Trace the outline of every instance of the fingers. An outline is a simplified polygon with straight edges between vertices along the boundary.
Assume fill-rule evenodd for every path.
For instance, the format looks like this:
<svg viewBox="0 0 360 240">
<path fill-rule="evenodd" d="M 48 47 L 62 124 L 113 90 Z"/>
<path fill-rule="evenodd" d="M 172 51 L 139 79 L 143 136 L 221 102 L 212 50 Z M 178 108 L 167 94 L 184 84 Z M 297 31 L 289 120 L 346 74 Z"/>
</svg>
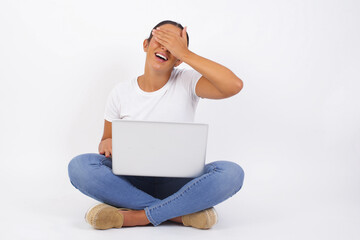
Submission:
<svg viewBox="0 0 360 240">
<path fill-rule="evenodd" d="M 156 41 L 160 43 L 162 45 L 166 47 L 167 47 L 167 43 L 169 42 L 163 40 L 163 39 L 156 37 L 154 37 Z"/>
<path fill-rule="evenodd" d="M 157 29 L 159 30 L 153 30 L 153 34 L 156 41 L 167 48 L 170 52 L 174 51 L 174 47 L 175 49 L 179 43 L 179 39 L 182 37 L 174 33 L 169 31 L 163 30 Z"/>
<path fill-rule="evenodd" d="M 183 44 L 187 45 L 187 37 L 186 35 L 187 27 L 184 27 L 180 34 L 164 29 L 156 28 L 158 29 L 153 29 L 152 33 L 156 41 L 157 41 L 166 47 L 171 47 L 168 45 L 170 45 L 175 48 L 174 43 L 175 45 L 178 44 L 183 45 Z"/>
<path fill-rule="evenodd" d="M 103 147 L 101 143 L 99 145 L 98 152 L 99 150 L 99 154 L 104 155 L 105 153 L 104 147 Z"/>
<path fill-rule="evenodd" d="M 105 157 L 111 157 L 112 155 L 112 151 L 110 150 L 105 150 L 103 155 L 105 155 Z"/>
<path fill-rule="evenodd" d="M 185 26 L 182 32 L 182 36 L 183 40 L 187 43 L 185 44 L 189 44 L 187 42 L 187 26 Z"/>
<path fill-rule="evenodd" d="M 162 43 L 166 42 L 166 43 L 171 41 L 170 36 L 166 33 L 160 30 L 153 30 L 153 34 L 156 40 L 161 43 L 160 41 L 164 42 Z"/>
<path fill-rule="evenodd" d="M 168 30 L 164 29 L 160 29 L 160 27 L 157 28 L 152 30 L 154 32 L 152 33 L 162 34 L 166 34 L 176 36 L 178 36 L 178 34 Z"/>
<path fill-rule="evenodd" d="M 104 155 L 106 156 L 104 157 L 108 157 L 112 156 L 112 149 L 111 148 L 107 149 L 106 149 L 102 148 L 104 149 L 99 149 L 99 154 Z"/>
<path fill-rule="evenodd" d="M 152 34 L 158 37 L 161 37 L 163 39 L 168 39 L 166 40 L 174 39 L 180 36 L 178 35 L 180 34 L 177 34 L 171 31 L 164 29 L 156 28 L 158 29 L 153 29 L 152 33 L 154 33 Z"/>
<path fill-rule="evenodd" d="M 159 27 L 155 29 L 153 29 L 153 36 L 155 32 L 156 35 L 165 36 L 177 37 L 180 36 L 176 33 L 165 29 L 160 29 L 160 27 Z M 182 29 L 180 37 L 185 38 L 186 38 L 187 26 L 186 26 Z"/>
<path fill-rule="evenodd" d="M 102 140 L 99 145 L 99 154 L 105 155 L 107 157 L 111 157 L 112 153 L 112 139 L 110 138 L 108 139 Z"/>
<path fill-rule="evenodd" d="M 185 26 L 182 31 L 182 37 L 186 39 L 187 26 Z"/>
</svg>

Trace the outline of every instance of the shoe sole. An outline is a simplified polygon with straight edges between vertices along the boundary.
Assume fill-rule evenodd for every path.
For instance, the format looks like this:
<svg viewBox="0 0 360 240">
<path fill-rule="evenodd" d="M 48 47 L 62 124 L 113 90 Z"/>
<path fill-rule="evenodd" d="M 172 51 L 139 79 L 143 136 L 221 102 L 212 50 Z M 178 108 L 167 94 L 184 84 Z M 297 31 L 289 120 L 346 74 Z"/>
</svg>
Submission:
<svg viewBox="0 0 360 240">
<path fill-rule="evenodd" d="M 87 217 L 89 213 L 90 212 L 100 205 L 107 205 L 105 204 L 94 204 L 93 206 L 89 208 L 85 214 L 84 218 L 86 222 L 90 224 L 90 223 L 87 218 Z M 119 211 L 131 211 L 134 209 L 124 208 L 118 208 Z"/>
<path fill-rule="evenodd" d="M 206 209 L 206 213 L 207 215 L 209 220 L 210 220 L 214 219 L 215 220 L 208 223 L 209 225 L 210 226 L 205 229 L 209 229 L 210 228 L 218 222 L 218 215 L 214 207 L 213 207 L 211 208 L 207 210 Z"/>
<path fill-rule="evenodd" d="M 182 221 L 185 226 L 189 226 L 200 229 L 209 229 L 218 222 L 218 215 L 214 207 L 210 207 L 212 208 L 205 209 L 196 213 L 189 214 L 182 217 Z M 200 217 L 201 218 L 206 218 L 202 220 L 199 221 L 203 223 L 200 223 L 195 220 L 195 219 Z M 202 214 L 202 217 L 201 217 L 198 215 L 196 214 Z M 205 223 L 204 221 L 205 219 Z"/>
<path fill-rule="evenodd" d="M 110 205 L 104 204 L 95 204 L 95 205 L 88 209 L 88 210 L 85 215 L 85 221 L 91 225 L 93 226 L 96 214 L 102 209 L 109 206 Z"/>
</svg>

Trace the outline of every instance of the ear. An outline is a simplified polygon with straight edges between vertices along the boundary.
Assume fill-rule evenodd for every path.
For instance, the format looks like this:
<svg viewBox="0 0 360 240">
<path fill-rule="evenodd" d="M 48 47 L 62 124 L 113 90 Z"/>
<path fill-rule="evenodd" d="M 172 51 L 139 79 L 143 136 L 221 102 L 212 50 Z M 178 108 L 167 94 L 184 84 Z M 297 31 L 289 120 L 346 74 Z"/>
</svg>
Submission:
<svg viewBox="0 0 360 240">
<path fill-rule="evenodd" d="M 145 39 L 143 43 L 143 48 L 144 52 L 148 52 L 147 51 L 149 45 L 149 43 L 148 39 Z"/>
<path fill-rule="evenodd" d="M 175 64 L 174 67 L 176 67 L 180 65 L 183 61 L 182 61 L 178 59 Z"/>
</svg>

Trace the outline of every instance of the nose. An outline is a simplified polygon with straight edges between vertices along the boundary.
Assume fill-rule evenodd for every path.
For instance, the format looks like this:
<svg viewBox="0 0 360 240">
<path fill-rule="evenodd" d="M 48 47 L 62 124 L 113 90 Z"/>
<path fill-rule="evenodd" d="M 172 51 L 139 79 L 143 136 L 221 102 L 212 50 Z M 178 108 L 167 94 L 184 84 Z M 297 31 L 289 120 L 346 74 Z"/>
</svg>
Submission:
<svg viewBox="0 0 360 240">
<path fill-rule="evenodd" d="M 167 52 L 171 52 L 168 50 L 167 49 L 167 48 L 162 45 L 161 44 L 161 49 Z"/>
</svg>

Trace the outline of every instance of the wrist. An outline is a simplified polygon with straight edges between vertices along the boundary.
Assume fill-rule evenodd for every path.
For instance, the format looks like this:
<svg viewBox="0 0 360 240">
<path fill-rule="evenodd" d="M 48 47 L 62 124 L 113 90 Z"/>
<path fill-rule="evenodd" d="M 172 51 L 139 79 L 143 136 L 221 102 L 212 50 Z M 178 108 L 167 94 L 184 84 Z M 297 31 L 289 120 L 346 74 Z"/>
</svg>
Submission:
<svg viewBox="0 0 360 240">
<path fill-rule="evenodd" d="M 191 57 L 194 53 L 189 50 L 188 50 L 184 52 L 180 60 L 183 62 L 187 63 L 187 62 Z"/>
</svg>

